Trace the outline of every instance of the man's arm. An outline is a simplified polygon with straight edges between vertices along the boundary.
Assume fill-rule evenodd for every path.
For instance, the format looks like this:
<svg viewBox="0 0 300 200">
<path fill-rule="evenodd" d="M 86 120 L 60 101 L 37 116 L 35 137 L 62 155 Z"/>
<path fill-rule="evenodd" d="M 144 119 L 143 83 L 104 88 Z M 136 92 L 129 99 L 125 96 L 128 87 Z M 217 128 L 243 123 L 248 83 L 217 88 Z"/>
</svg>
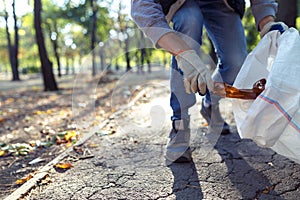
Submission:
<svg viewBox="0 0 300 200">
<path fill-rule="evenodd" d="M 177 61 L 178 68 L 182 70 L 184 75 L 184 83 L 185 89 L 187 93 L 193 93 L 200 92 L 201 95 L 204 95 L 206 92 L 206 86 L 210 91 L 214 91 L 214 87 L 213 82 L 211 78 L 211 74 L 205 65 L 195 51 L 190 48 L 183 40 L 174 33 L 167 33 L 161 37 L 158 41 L 158 45 L 162 47 L 174 55 Z"/>
<path fill-rule="evenodd" d="M 261 30 L 262 30 L 265 25 L 270 22 L 274 22 L 275 20 L 274 16 L 267 16 L 265 17 L 260 21 L 258 25 L 260 31 Z"/>
<path fill-rule="evenodd" d="M 159 3 L 154 2 L 154 0 L 132 0 L 131 3 L 131 15 L 134 21 L 137 25 L 147 36 L 153 43 L 157 48 L 158 46 L 158 40 L 164 35 L 170 32 L 174 32 L 170 27 L 167 22 L 161 6 Z"/>
<path fill-rule="evenodd" d="M 190 48 L 181 38 L 177 36 L 173 30 L 169 27 L 164 15 L 160 4 L 154 2 L 154 0 L 132 0 L 131 9 L 131 13 L 132 17 L 136 23 L 143 31 L 152 41 L 155 45 L 163 48 L 174 55 L 177 61 L 178 67 L 180 69 L 183 71 L 184 81 L 184 85 L 187 93 L 195 93 L 199 91 L 202 95 L 206 93 L 206 86 L 209 90 L 213 90 L 213 82 L 211 78 L 211 75 L 207 68 L 195 51 Z"/>
<path fill-rule="evenodd" d="M 176 56 L 177 55 L 184 51 L 191 50 L 191 48 L 179 37 L 174 33 L 170 32 L 162 36 L 158 41 L 158 45 L 166 50 L 172 54 Z"/>
<path fill-rule="evenodd" d="M 161 5 L 153 0 L 131 0 L 131 15 L 134 21 L 152 41 L 156 47 L 160 47 L 166 50 L 174 55 L 176 55 L 180 52 L 191 49 L 180 37 L 178 37 L 175 33 L 169 26 L 165 18 Z"/>
<path fill-rule="evenodd" d="M 260 32 L 261 39 L 264 35 L 270 31 L 276 30 L 282 33 L 289 28 L 282 22 L 275 22 L 275 15 L 277 11 L 277 8 L 278 4 L 273 0 L 251 0 L 251 6 L 253 14 L 255 18 L 257 27 Z"/>
<path fill-rule="evenodd" d="M 257 27 L 258 30 L 261 31 L 263 26 L 264 25 L 271 20 L 275 21 L 274 20 L 277 10 L 278 5 L 276 1 L 274 0 L 250 0 L 252 13 L 253 13 Z"/>
</svg>

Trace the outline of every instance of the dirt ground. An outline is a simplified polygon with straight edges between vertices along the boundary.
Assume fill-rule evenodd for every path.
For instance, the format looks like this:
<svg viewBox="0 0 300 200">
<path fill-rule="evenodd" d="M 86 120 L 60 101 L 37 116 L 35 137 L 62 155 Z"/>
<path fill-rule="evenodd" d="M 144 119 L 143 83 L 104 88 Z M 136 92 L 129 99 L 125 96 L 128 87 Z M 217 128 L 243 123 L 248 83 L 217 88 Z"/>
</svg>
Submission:
<svg viewBox="0 0 300 200">
<path fill-rule="evenodd" d="M 55 92 L 43 92 L 38 80 L 24 81 L 10 85 L 7 81 L 2 81 L 2 85 L 0 93 L 0 168 L 0 200 L 18 188 L 22 184 L 17 184 L 18 181 L 22 183 L 24 178 L 36 171 L 64 151 L 81 138 L 88 127 L 82 126 L 100 123 L 109 117 L 112 113 L 116 111 L 143 88 L 143 85 L 154 79 L 168 79 L 168 73 L 164 70 L 155 71 L 150 74 L 137 74 L 133 72 L 129 72 L 121 74 L 111 73 L 104 76 L 102 74 L 94 78 L 87 78 L 87 74 L 81 74 L 58 81 L 60 90 Z"/>
</svg>

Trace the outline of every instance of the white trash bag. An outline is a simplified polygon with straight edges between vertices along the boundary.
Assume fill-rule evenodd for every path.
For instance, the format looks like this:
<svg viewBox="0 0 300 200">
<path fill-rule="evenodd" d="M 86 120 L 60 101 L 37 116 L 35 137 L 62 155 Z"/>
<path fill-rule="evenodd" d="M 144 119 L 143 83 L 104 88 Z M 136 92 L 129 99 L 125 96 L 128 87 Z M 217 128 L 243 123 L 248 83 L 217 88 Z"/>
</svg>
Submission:
<svg viewBox="0 0 300 200">
<path fill-rule="evenodd" d="M 300 164 L 300 38 L 299 33 L 295 28 L 290 28 L 281 34 L 277 31 L 273 31 L 265 35 L 253 51 L 247 57 L 235 81 L 233 86 L 239 89 L 251 89 L 255 82 L 263 78 L 267 80 L 265 90 L 254 100 L 232 99 L 233 103 L 233 111 L 238 131 L 241 137 L 251 139 L 261 147 L 268 147 L 280 154 L 291 159 Z"/>
</svg>

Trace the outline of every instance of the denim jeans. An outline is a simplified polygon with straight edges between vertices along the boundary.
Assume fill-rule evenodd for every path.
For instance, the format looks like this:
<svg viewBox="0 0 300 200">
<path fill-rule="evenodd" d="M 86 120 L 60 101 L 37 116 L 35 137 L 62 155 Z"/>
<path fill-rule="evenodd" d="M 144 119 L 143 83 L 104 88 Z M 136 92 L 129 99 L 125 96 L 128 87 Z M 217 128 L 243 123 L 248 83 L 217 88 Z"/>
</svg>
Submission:
<svg viewBox="0 0 300 200">
<path fill-rule="evenodd" d="M 217 68 L 213 76 L 214 81 L 224 82 L 232 85 L 238 73 L 247 54 L 246 45 L 246 41 L 243 28 L 240 17 L 238 14 L 231 10 L 224 4 L 223 0 L 187 0 L 181 8 L 177 11 L 172 20 L 174 30 L 179 32 L 179 36 L 185 40 L 193 50 L 199 51 L 202 43 L 202 36 L 203 26 L 207 31 L 208 35 L 212 42 L 218 58 Z M 182 73 L 178 68 L 175 58 L 173 56 L 171 66 L 171 77 L 170 81 L 171 95 L 170 102 L 173 112 L 172 120 L 189 119 L 188 109 L 193 106 L 196 102 L 195 94 L 186 94 L 184 86 Z M 220 98 L 214 95 L 207 93 L 204 99 L 211 104 L 218 104 Z"/>
</svg>

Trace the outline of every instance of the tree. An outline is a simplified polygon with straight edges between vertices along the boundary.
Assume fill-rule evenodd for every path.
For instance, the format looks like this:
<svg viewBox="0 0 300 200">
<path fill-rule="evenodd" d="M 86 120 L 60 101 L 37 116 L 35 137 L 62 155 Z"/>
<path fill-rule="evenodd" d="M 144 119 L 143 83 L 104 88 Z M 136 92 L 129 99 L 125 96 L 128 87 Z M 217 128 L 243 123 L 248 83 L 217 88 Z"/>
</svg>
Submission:
<svg viewBox="0 0 300 200">
<path fill-rule="evenodd" d="M 97 0 L 92 0 L 80 1 L 77 5 L 73 3 L 69 0 L 70 1 L 65 1 L 66 3 L 62 13 L 65 13 L 61 16 L 65 16 L 65 20 L 67 20 L 74 27 L 78 30 L 78 26 L 81 26 L 81 30 L 79 31 L 72 30 L 72 35 L 69 35 L 69 39 L 72 39 L 74 45 L 81 47 L 76 49 L 81 59 L 83 54 L 87 54 L 91 52 L 92 56 L 91 62 L 92 66 L 92 73 L 94 76 L 97 72 L 96 63 L 97 54 L 96 49 L 97 49 L 97 45 L 105 40 L 109 37 L 109 30 L 111 30 L 111 20 L 109 16 L 109 11 L 107 7 L 101 7 Z M 104 54 L 100 54 L 101 63 L 105 63 L 103 59 L 105 59 Z M 102 4 L 106 1 L 101 1 Z M 103 68 L 103 65 L 100 66 Z"/>
<path fill-rule="evenodd" d="M 297 0 L 288 0 L 290 1 L 284 0 L 280 0 L 279 3 L 278 9 L 277 18 L 278 21 L 282 21 L 290 27 L 296 27 L 297 9 Z"/>
<path fill-rule="evenodd" d="M 57 26 L 57 24 L 55 20 L 53 26 L 54 31 L 50 31 L 53 29 L 51 29 L 51 25 L 48 23 L 46 23 L 49 33 L 50 40 L 52 44 L 53 49 L 55 58 L 56 60 L 57 66 L 58 76 L 61 77 L 61 66 L 60 57 L 58 51 L 59 46 L 58 43 L 58 34 L 59 36 Z"/>
<path fill-rule="evenodd" d="M 15 11 L 15 0 L 13 0 L 12 5 L 13 12 L 14 26 L 14 44 L 12 44 L 11 37 L 9 30 L 8 13 L 6 9 L 6 5 L 4 0 L 3 0 L 4 6 L 4 15 L 6 26 L 6 33 L 7 37 L 10 62 L 12 70 L 13 75 L 12 80 L 14 81 L 18 81 L 20 80 L 19 76 L 18 65 L 19 65 L 18 58 L 19 40 L 18 29 L 16 12 Z"/>
<path fill-rule="evenodd" d="M 122 3 L 122 1 L 117 2 L 119 3 L 118 9 L 113 12 L 115 12 L 117 17 L 114 18 L 113 27 L 114 25 L 114 30 L 116 31 L 120 39 L 121 37 L 122 43 L 125 45 L 122 45 L 124 49 L 125 58 L 126 66 L 126 71 L 130 71 L 131 69 L 131 64 L 130 51 L 129 53 L 131 43 L 130 39 L 132 39 L 130 35 L 129 34 L 130 30 L 134 29 L 134 23 L 129 18 L 127 14 L 125 13 L 124 12 L 124 3 Z"/>
<path fill-rule="evenodd" d="M 140 56 L 138 55 L 136 55 L 138 60 L 139 60 L 138 62 L 139 66 L 138 73 L 142 72 L 143 74 L 144 65 L 145 61 L 146 61 L 148 68 L 148 73 L 151 73 L 151 61 L 150 63 L 152 53 L 152 49 L 151 49 L 148 47 L 147 49 L 146 40 L 143 33 L 140 29 L 135 29 L 138 30 L 136 34 L 135 34 L 138 39 L 138 46 L 140 54 Z"/>
<path fill-rule="evenodd" d="M 41 0 L 34 0 L 34 25 L 36 33 L 36 41 L 38 45 L 38 47 L 40 59 L 44 84 L 44 90 L 47 91 L 54 91 L 58 90 L 58 89 L 53 72 L 53 68 L 52 63 L 49 59 L 47 53 L 43 34 L 41 24 L 41 16 L 42 4 Z"/>
<path fill-rule="evenodd" d="M 90 0 L 90 2 L 92 10 L 92 15 L 91 32 L 91 43 L 92 59 L 92 75 L 95 76 L 96 74 L 95 56 L 95 50 L 96 34 L 96 29 L 97 23 L 96 25 L 97 19 L 97 7 L 96 0 Z"/>
<path fill-rule="evenodd" d="M 58 77 L 61 77 L 62 73 L 61 72 L 61 65 L 60 46 L 59 42 L 60 36 L 61 35 L 59 29 L 66 23 L 62 23 L 63 19 L 61 21 L 62 15 L 61 7 L 60 9 L 56 4 L 51 1 L 47 0 L 48 1 L 43 1 L 44 8 L 46 8 L 43 16 L 44 18 L 43 22 L 46 26 L 46 27 L 52 47 L 53 52 L 57 67 Z"/>
<path fill-rule="evenodd" d="M 19 51 L 18 55 L 19 59 L 19 71 L 24 70 L 23 72 L 28 73 L 37 73 L 41 72 L 41 68 L 39 65 L 39 58 L 38 47 L 36 44 L 35 34 L 35 30 L 33 27 L 34 16 L 33 13 L 33 3 L 32 5 L 32 12 L 28 13 L 24 13 L 26 14 L 22 16 L 22 23 L 20 27 L 19 25 L 19 34 L 20 38 L 19 45 Z"/>
</svg>

